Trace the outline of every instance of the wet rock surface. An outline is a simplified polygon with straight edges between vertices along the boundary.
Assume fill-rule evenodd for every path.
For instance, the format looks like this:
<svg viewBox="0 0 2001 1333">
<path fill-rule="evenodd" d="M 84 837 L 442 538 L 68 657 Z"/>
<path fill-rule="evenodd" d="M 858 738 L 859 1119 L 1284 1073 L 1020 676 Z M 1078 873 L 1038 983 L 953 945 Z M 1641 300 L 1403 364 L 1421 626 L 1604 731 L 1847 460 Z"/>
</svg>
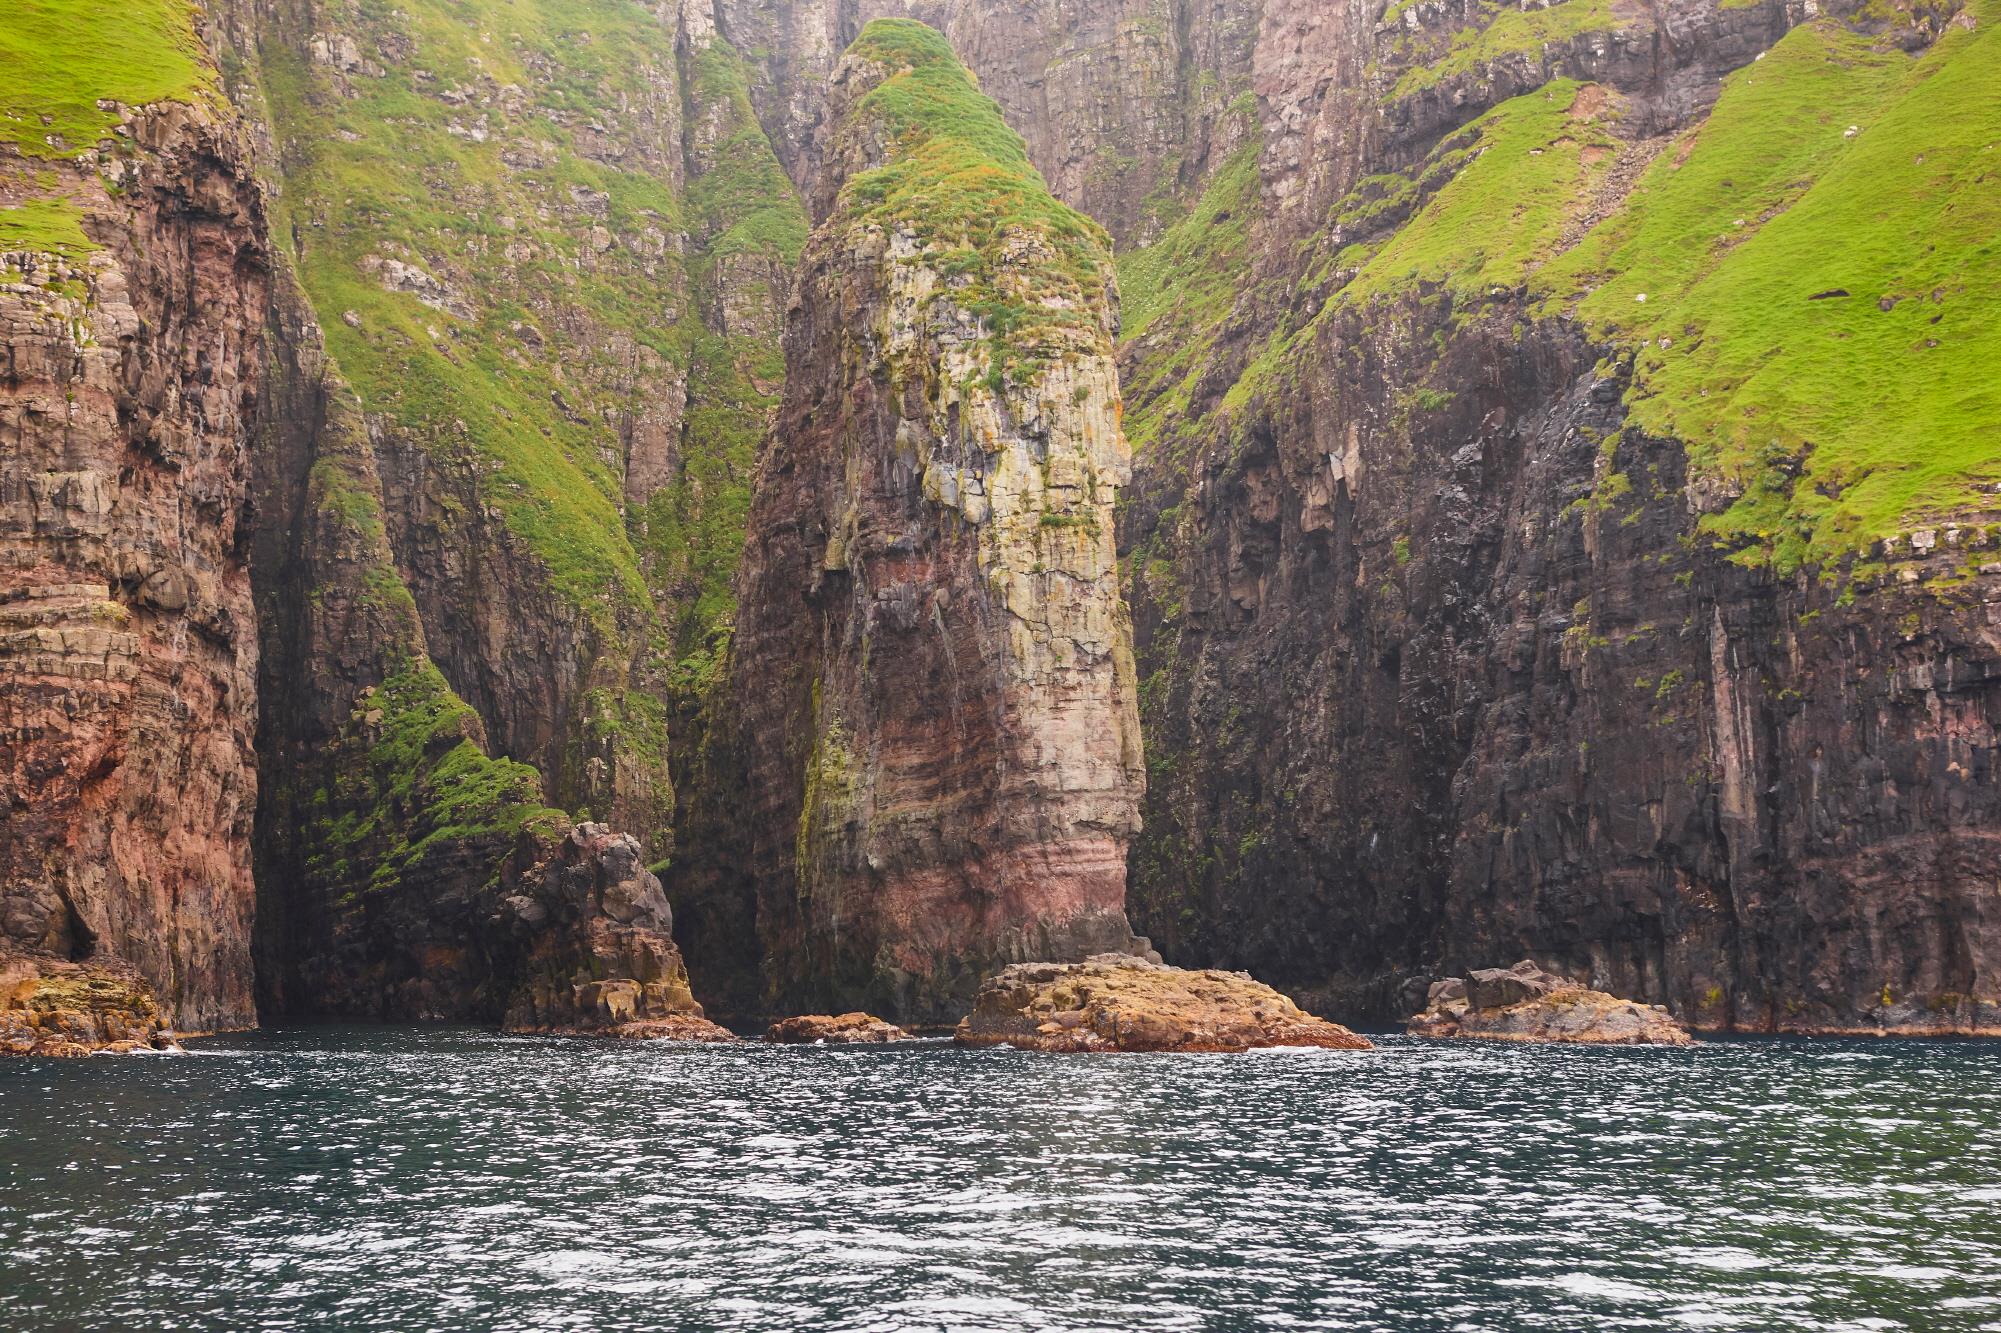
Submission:
<svg viewBox="0 0 2001 1333">
<path fill-rule="evenodd" d="M 1257 1047 L 1298 1046 L 1361 1050 L 1372 1044 L 1346 1028 L 1305 1013 L 1287 997 L 1241 973 L 1185 970 L 1122 955 L 1103 955 L 1075 964 L 1031 963 L 1010 966 L 983 983 L 972 1010 L 955 1031 L 955 1042 L 972 1046 L 1009 1045 L 1024 1049 L 1067 1053 L 1117 1051 L 1239 1052 Z"/>
<path fill-rule="evenodd" d="M 909 1039 L 911 1035 L 902 1028 L 863 1012 L 855 1011 L 839 1015 L 807 1015 L 788 1018 L 771 1025 L 764 1036 L 767 1042 L 783 1044 L 802 1044 L 820 1042 L 835 1044 L 877 1044 Z"/>
<path fill-rule="evenodd" d="M 1663 1007 L 1621 999 L 1541 969 L 1526 959 L 1509 969 L 1476 969 L 1463 978 L 1448 978 L 1431 984 L 1425 1010 L 1410 1019 L 1406 1029 L 1414 1036 L 1449 1038 L 1459 1037 L 1522 1042 L 1682 1046 L 1692 1044 L 1690 1033 Z"/>
</svg>

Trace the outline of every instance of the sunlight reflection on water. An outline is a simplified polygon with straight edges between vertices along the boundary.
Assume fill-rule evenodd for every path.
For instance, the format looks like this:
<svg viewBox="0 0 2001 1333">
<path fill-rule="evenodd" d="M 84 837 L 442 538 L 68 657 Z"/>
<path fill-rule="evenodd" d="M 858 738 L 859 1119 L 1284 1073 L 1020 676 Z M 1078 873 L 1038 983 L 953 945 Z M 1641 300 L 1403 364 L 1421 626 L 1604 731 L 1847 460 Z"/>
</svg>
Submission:
<svg viewBox="0 0 2001 1333">
<path fill-rule="evenodd" d="M 870 1049 L 635 1046 L 516 1039 L 470 1030 L 298 1029 L 202 1042 L 194 1058 L 0 1064 L 0 1327 L 1079 1329 L 2001 1329 L 2001 1047 L 1977 1044 L 1726 1042 L 1675 1052 L 1450 1045 L 1386 1038 L 1374 1052 L 1076 1057 L 957 1051 L 939 1042 Z"/>
</svg>

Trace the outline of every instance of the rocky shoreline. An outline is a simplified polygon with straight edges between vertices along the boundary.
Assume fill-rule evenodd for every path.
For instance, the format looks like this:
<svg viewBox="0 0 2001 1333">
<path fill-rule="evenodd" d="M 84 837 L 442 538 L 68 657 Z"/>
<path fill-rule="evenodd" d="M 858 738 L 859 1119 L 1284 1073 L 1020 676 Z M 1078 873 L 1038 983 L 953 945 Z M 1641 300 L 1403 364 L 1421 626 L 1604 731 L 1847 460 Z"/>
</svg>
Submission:
<svg viewBox="0 0 2001 1333">
<path fill-rule="evenodd" d="M 1409 1019 L 1407 1030 L 1413 1036 L 1541 1043 L 1688 1046 L 1695 1039 L 1664 1007 L 1625 1000 L 1549 972 L 1527 959 L 1508 969 L 1476 969 L 1463 978 L 1447 978 L 1431 984 L 1425 1010 Z"/>
</svg>

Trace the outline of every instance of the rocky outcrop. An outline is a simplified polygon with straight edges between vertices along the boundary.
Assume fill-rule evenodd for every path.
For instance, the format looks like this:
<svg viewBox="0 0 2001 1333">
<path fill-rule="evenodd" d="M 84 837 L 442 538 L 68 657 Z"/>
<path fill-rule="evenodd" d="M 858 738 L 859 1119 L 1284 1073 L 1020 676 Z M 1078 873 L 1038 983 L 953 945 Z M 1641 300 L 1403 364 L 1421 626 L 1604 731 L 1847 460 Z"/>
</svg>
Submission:
<svg viewBox="0 0 2001 1333">
<path fill-rule="evenodd" d="M 879 1044 L 910 1039 L 910 1034 L 900 1027 L 860 1011 L 837 1015 L 805 1015 L 785 1019 L 771 1025 L 765 1035 L 765 1041 L 776 1044 Z"/>
<path fill-rule="evenodd" d="M 1142 780 L 1126 615 L 1117 588 L 1111 512 L 1129 465 L 1110 350 L 1116 315 L 1103 231 L 1050 198 L 1019 145 L 935 31 L 911 22 L 872 23 L 837 70 L 829 97 L 836 130 L 787 330 L 787 399 L 761 456 L 731 661 L 736 785 L 720 794 L 749 843 L 738 855 L 719 848 L 688 884 L 704 923 L 697 961 L 764 957 L 762 987 L 740 976 L 732 989 L 751 1005 L 796 1008 L 858 1000 L 901 1019 L 936 1020 L 960 1011 L 980 976 L 1003 962 L 1137 948 L 1123 916 L 1125 849 Z"/>
<path fill-rule="evenodd" d="M 658 879 L 642 865 L 637 840 L 593 823 L 575 827 L 554 853 L 502 894 L 492 921 L 520 953 L 502 963 L 503 974 L 513 978 L 504 1024 L 509 1031 L 703 1040 L 735 1040 L 733 1035 L 709 1022 L 690 992 L 686 970 L 673 938 L 673 917 Z"/>
<path fill-rule="evenodd" d="M 12 954 L 0 956 L 0 1055 L 59 1057 L 180 1049 L 156 1005 L 153 988 L 131 965 L 114 961 L 79 964 L 41 956 Z"/>
<path fill-rule="evenodd" d="M 251 823 L 258 785 L 252 750 L 257 645 L 246 558 L 249 424 L 255 409 L 267 259 L 263 208 L 240 127 L 199 93 L 200 65 L 184 51 L 185 99 L 123 105 L 120 69 L 72 103 L 21 106 L 22 89 L 3 91 L 8 121 L 52 127 L 38 137 L 0 136 L 0 706 L 0 960 L 17 1014 L 23 994 L 37 1029 L 70 1046 L 148 1039 L 160 1017 L 181 1031 L 242 1028 L 253 1024 Z M 118 993 L 100 1004 L 100 982 Z"/>
<path fill-rule="evenodd" d="M 1525 960 L 1509 969 L 1475 969 L 1463 978 L 1447 978 L 1430 985 L 1425 1010 L 1412 1017 L 1406 1026 L 1411 1035 L 1442 1038 L 1459 1037 L 1522 1042 L 1683 1046 L 1693 1043 L 1688 1031 L 1661 1006 L 1639 1004 L 1579 985 Z"/>
<path fill-rule="evenodd" d="M 1235 1052 L 1262 1047 L 1291 1046 L 1368 1050 L 1372 1043 L 1345 1028 L 1307 1014 L 1285 996 L 1241 973 L 1185 970 L 1122 955 L 1106 955 L 1075 964 L 1016 963 L 982 984 L 971 1012 L 956 1028 L 955 1042 L 970 1046 L 1008 1045 L 1026 1049 L 1068 1053 L 1110 1051 Z"/>
</svg>

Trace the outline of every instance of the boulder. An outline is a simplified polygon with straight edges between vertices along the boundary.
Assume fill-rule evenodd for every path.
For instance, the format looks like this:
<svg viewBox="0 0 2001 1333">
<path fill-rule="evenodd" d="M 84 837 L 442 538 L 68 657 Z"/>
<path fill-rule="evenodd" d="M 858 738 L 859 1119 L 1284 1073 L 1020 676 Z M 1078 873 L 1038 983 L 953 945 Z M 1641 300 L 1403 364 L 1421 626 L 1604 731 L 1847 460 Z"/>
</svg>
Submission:
<svg viewBox="0 0 2001 1333">
<path fill-rule="evenodd" d="M 911 1034 L 897 1026 L 859 1010 L 838 1015 L 805 1015 L 785 1019 L 771 1025 L 764 1036 L 767 1042 L 786 1044 L 804 1044 L 820 1042 L 839 1044 L 860 1044 L 883 1043 L 910 1039 Z"/>
<path fill-rule="evenodd" d="M 1474 1009 L 1490 1009 L 1506 1007 L 1537 996 L 1546 995 L 1567 984 L 1566 979 L 1547 972 L 1528 959 L 1506 969 L 1477 969 L 1470 972 L 1463 986 L 1463 992 Z"/>
<path fill-rule="evenodd" d="M 1475 969 L 1465 979 L 1446 978 L 1431 985 L 1426 1009 L 1409 1020 L 1408 1031 L 1416 1036 L 1475 1038 L 1507 1041 L 1688 1046 L 1694 1039 L 1665 1008 L 1622 999 L 1548 972 L 1526 959 L 1509 969 Z"/>
<path fill-rule="evenodd" d="M 985 981 L 976 995 L 974 1011 L 959 1023 L 954 1040 L 964 1046 L 1005 1045 L 1052 1052 L 1144 1051 L 1239 1052 L 1257 1047 L 1296 1046 L 1369 1050 L 1371 1043 L 1343 1027 L 1303 1012 L 1291 999 L 1239 972 L 1185 970 L 1126 955 L 1100 954 L 1078 964 L 1034 963 L 1010 965 Z"/>
</svg>

